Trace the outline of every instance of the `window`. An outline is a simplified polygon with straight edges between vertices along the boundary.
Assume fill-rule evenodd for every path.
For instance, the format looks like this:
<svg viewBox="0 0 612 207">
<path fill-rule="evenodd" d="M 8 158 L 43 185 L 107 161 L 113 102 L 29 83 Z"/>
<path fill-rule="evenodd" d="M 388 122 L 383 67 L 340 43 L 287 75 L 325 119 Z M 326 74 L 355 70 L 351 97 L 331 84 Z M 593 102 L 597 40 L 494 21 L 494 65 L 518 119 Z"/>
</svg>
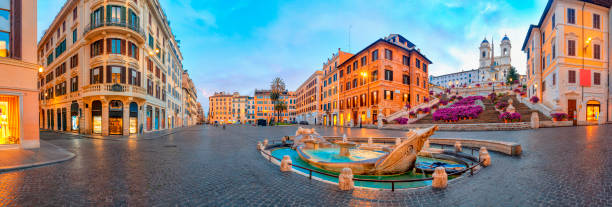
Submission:
<svg viewBox="0 0 612 207">
<path fill-rule="evenodd" d="M 378 71 L 375 71 L 371 72 L 371 80 L 372 82 L 378 80 Z"/>
<path fill-rule="evenodd" d="M 53 53 L 52 51 L 47 57 L 47 65 L 50 65 L 53 61 L 54 60 L 53 57 L 54 59 Z"/>
<path fill-rule="evenodd" d="M 552 55 L 553 61 L 556 57 L 556 45 L 555 45 L 553 40 L 552 49 Z"/>
<path fill-rule="evenodd" d="M 362 67 L 366 65 L 367 63 L 367 57 L 365 56 L 364 55 L 361 59 L 361 65 Z"/>
<path fill-rule="evenodd" d="M 544 81 L 542 81 L 542 88 L 541 86 L 543 92 L 544 91 L 546 90 L 546 82 Z"/>
<path fill-rule="evenodd" d="M 343 72 L 345 71 L 341 70 L 340 69 L 339 76 L 341 79 L 343 76 Z"/>
<path fill-rule="evenodd" d="M 90 46 L 90 57 L 94 57 L 103 53 L 103 41 L 101 38 L 100 40 L 93 42 Z"/>
<path fill-rule="evenodd" d="M 72 32 L 72 43 L 75 43 L 76 42 L 78 37 L 77 36 L 77 29 L 75 28 Z"/>
<path fill-rule="evenodd" d="M 353 70 L 357 70 L 358 68 L 358 61 L 354 61 L 356 62 L 353 62 Z"/>
<path fill-rule="evenodd" d="M 545 39 L 546 35 L 545 37 L 545 32 L 542 32 L 542 43 L 543 43 L 547 42 L 545 41 L 546 37 Z"/>
<path fill-rule="evenodd" d="M 113 54 L 122 54 L 122 40 L 120 39 L 110 39 L 110 46 L 111 44 L 110 53 Z"/>
<path fill-rule="evenodd" d="M 371 57 L 372 61 L 372 62 L 378 60 L 379 56 L 378 58 L 378 50 L 374 50 L 372 53 L 372 59 Z"/>
<path fill-rule="evenodd" d="M 357 86 L 357 79 L 353 79 L 353 88 L 356 88 Z"/>
<path fill-rule="evenodd" d="M 393 91 L 388 90 L 384 90 L 384 99 L 387 100 L 393 100 Z"/>
<path fill-rule="evenodd" d="M 405 102 L 409 102 L 410 100 L 409 94 L 404 93 L 403 96 L 402 101 Z"/>
<path fill-rule="evenodd" d="M 60 83 L 55 86 L 55 95 L 58 96 L 65 95 L 66 93 L 66 83 L 65 81 Z"/>
<path fill-rule="evenodd" d="M 70 90 L 71 92 L 75 92 L 78 91 L 78 76 L 74 76 L 76 77 L 72 77 L 70 81 Z"/>
<path fill-rule="evenodd" d="M 410 76 L 408 75 L 403 75 L 403 84 L 408 85 L 410 85 Z"/>
<path fill-rule="evenodd" d="M 55 71 L 56 75 L 55 73 L 55 76 L 58 77 L 66 72 L 66 65 L 67 64 L 63 63 L 57 67 Z"/>
<path fill-rule="evenodd" d="M 131 42 L 127 43 L 129 44 L 128 49 L 128 56 L 129 56 L 138 60 L 139 58 L 139 49 L 137 45 Z"/>
<path fill-rule="evenodd" d="M 576 83 L 576 71 L 570 70 L 568 72 L 568 83 Z"/>
<path fill-rule="evenodd" d="M 101 7 L 95 10 L 91 13 L 90 22 L 92 28 L 96 28 L 100 26 L 102 26 L 103 22 L 103 7 Z"/>
<path fill-rule="evenodd" d="M 593 14 L 593 28 L 598 29 L 600 29 L 600 15 L 598 14 Z"/>
<path fill-rule="evenodd" d="M 593 81 L 594 85 L 599 85 L 601 84 L 600 79 L 600 73 L 596 72 L 594 72 L 593 75 Z"/>
<path fill-rule="evenodd" d="M 349 86 L 351 86 L 350 81 L 345 83 L 347 84 L 346 85 L 345 90 L 350 90 L 351 87 Z"/>
<path fill-rule="evenodd" d="M 78 12 L 77 8 L 74 8 L 73 11 L 73 20 L 76 20 L 78 16 Z"/>
<path fill-rule="evenodd" d="M 421 63 L 420 59 L 415 59 L 416 64 L 415 64 L 417 68 L 420 68 L 421 67 Z"/>
<path fill-rule="evenodd" d="M 10 43 L 11 21 L 11 13 L 10 8 L 11 10 L 10 0 L 0 0 L 0 53 L 0 57 L 9 57 L 11 45 Z"/>
<path fill-rule="evenodd" d="M 70 58 L 70 67 L 72 68 L 76 68 L 74 67 L 78 66 L 78 54 L 76 54 Z"/>
<path fill-rule="evenodd" d="M 385 49 L 385 58 L 389 60 L 392 60 L 392 51 L 388 49 Z"/>
<path fill-rule="evenodd" d="M 568 8 L 567 11 L 567 23 L 571 24 L 575 24 L 575 9 L 571 8 Z"/>
<path fill-rule="evenodd" d="M 134 12 L 130 9 L 129 8 L 128 15 L 128 24 L 130 28 L 135 29 L 139 29 L 139 24 L 140 20 L 138 16 L 137 16 L 135 12 Z"/>
<path fill-rule="evenodd" d="M 385 70 L 385 80 L 389 81 L 393 81 L 393 71 L 389 70 Z"/>
<path fill-rule="evenodd" d="M 424 63 L 422 64 L 423 68 L 422 68 L 425 73 L 427 73 L 427 65 Z"/>
<path fill-rule="evenodd" d="M 106 81 L 108 82 L 115 83 L 122 83 L 125 81 L 121 81 L 122 79 L 122 68 L 117 66 L 109 66 L 110 68 L 110 81 Z M 108 75 L 107 76 L 108 78 Z"/>
<path fill-rule="evenodd" d="M 594 44 L 593 47 L 593 55 L 594 59 L 601 59 L 601 53 L 600 55 L 601 49 L 601 48 L 599 44 Z"/>
<path fill-rule="evenodd" d="M 575 56 L 576 54 L 576 50 L 575 52 L 576 46 L 576 41 L 574 40 L 568 40 L 568 46 L 567 50 L 568 56 Z"/>
<path fill-rule="evenodd" d="M 551 31 L 554 30 L 554 29 L 556 25 L 555 24 L 556 22 L 555 17 L 556 17 L 554 13 L 553 14 L 551 20 L 552 22 L 551 27 Z"/>
<path fill-rule="evenodd" d="M 154 48 L 154 39 L 152 35 L 150 33 L 149 35 L 149 39 L 148 42 L 149 40 L 148 44 L 150 48 Z"/>
<path fill-rule="evenodd" d="M 403 64 L 407 66 L 410 66 L 410 60 L 408 56 L 403 56 Z"/>
<path fill-rule="evenodd" d="M 552 76 L 552 84 L 553 86 L 556 85 L 556 73 L 553 73 Z"/>
<path fill-rule="evenodd" d="M 102 67 L 97 67 L 90 70 L 90 84 L 96 84 L 103 83 L 103 74 Z"/>
<path fill-rule="evenodd" d="M 60 56 L 64 51 L 65 53 L 66 47 L 66 41 L 65 39 L 56 47 L 55 52 L 55 56 L 56 58 Z"/>
<path fill-rule="evenodd" d="M 108 5 L 107 8 L 110 12 L 107 11 L 107 15 L 110 14 L 110 17 L 106 17 L 113 23 L 125 23 L 125 7 L 120 6 Z"/>
<path fill-rule="evenodd" d="M 351 66 L 349 66 L 351 65 L 347 66 L 347 75 L 351 73 Z"/>
</svg>

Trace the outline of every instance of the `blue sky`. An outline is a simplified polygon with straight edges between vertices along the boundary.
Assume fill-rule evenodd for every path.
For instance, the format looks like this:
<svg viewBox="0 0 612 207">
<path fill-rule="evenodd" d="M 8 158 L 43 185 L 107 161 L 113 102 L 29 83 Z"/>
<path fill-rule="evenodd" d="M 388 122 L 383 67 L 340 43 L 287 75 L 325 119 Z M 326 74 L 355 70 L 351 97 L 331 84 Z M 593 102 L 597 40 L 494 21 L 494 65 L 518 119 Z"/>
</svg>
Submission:
<svg viewBox="0 0 612 207">
<path fill-rule="evenodd" d="M 252 95 L 255 88 L 267 88 L 273 77 L 282 77 L 290 90 L 294 90 L 313 72 L 320 69 L 324 61 L 340 48 L 345 51 L 356 52 L 378 39 L 393 33 L 401 34 L 415 44 L 433 63 L 430 67 L 430 74 L 436 75 L 476 68 L 478 64 L 478 46 L 485 35 L 489 41 L 493 35 L 498 55 L 498 43 L 505 33 L 512 42 L 512 63 L 522 75 L 525 69 L 525 56 L 520 50 L 529 24 L 536 24 L 546 4 L 545 0 L 502 1 L 498 0 L 425 0 L 373 1 L 369 0 L 309 1 L 268 0 L 264 1 L 222 0 L 159 0 L 171 23 L 171 28 L 180 42 L 184 60 L 184 69 L 188 70 L 198 90 L 198 99 L 207 111 L 208 96 L 217 91 L 236 92 Z M 38 21 L 39 39 L 66 0 L 38 0 Z M 349 26 L 350 30 L 350 51 L 349 46 Z"/>
</svg>

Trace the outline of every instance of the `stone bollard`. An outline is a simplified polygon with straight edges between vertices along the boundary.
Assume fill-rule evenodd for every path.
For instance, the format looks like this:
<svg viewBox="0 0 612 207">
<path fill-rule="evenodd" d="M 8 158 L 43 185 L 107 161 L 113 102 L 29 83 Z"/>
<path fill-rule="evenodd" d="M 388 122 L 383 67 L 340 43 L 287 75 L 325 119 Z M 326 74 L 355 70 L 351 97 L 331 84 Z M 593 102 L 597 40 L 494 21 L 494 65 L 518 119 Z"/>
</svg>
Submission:
<svg viewBox="0 0 612 207">
<path fill-rule="evenodd" d="M 339 182 L 338 184 L 340 189 L 343 190 L 352 190 L 354 187 L 353 174 L 351 168 L 343 168 L 339 177 Z"/>
<path fill-rule="evenodd" d="M 400 145 L 402 143 L 401 138 L 396 138 L 395 144 L 398 145 Z"/>
<path fill-rule="evenodd" d="M 263 143 L 263 147 L 265 150 L 265 148 L 268 144 L 268 139 L 264 139 Z"/>
<path fill-rule="evenodd" d="M 282 160 L 281 161 L 280 170 L 284 172 L 286 172 L 291 171 L 292 167 L 292 161 L 289 155 L 284 155 Z"/>
<path fill-rule="evenodd" d="M 538 112 L 534 112 L 536 111 L 532 112 L 531 117 L 531 128 L 536 129 L 540 127 L 539 120 L 539 116 Z"/>
<path fill-rule="evenodd" d="M 463 151 L 462 150 L 461 142 L 460 141 L 456 141 L 454 146 L 455 148 L 455 152 L 459 153 L 459 152 Z"/>
<path fill-rule="evenodd" d="M 429 140 L 427 140 L 424 142 L 423 149 L 427 149 L 430 148 L 430 144 Z"/>
<path fill-rule="evenodd" d="M 487 149 L 485 148 L 487 147 L 481 147 L 479 151 L 479 160 L 482 161 L 483 161 L 483 166 L 487 167 L 488 166 L 491 164 L 491 159 Z"/>
<path fill-rule="evenodd" d="M 432 183 L 432 187 L 435 188 L 442 189 L 447 187 L 447 180 L 448 182 L 447 174 L 444 167 L 436 167 L 434 172 L 432 175 L 433 179 Z"/>
</svg>

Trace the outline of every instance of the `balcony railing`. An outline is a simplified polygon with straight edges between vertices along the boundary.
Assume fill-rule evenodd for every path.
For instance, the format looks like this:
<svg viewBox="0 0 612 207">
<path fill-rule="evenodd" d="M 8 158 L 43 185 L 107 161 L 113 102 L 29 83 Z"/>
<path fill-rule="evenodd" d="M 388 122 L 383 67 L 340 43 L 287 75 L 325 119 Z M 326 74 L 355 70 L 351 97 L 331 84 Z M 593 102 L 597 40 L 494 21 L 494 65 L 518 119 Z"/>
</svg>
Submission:
<svg viewBox="0 0 612 207">
<path fill-rule="evenodd" d="M 125 84 L 113 83 L 110 83 L 106 84 L 95 84 L 84 86 L 82 91 L 85 95 L 85 93 L 96 92 L 107 92 L 128 93 L 125 95 L 131 94 L 135 94 L 146 95 L 146 91 L 144 88 L 137 86 Z"/>
<path fill-rule="evenodd" d="M 128 28 L 139 34 L 144 38 L 146 38 L 146 36 L 144 30 L 137 24 L 129 24 L 125 21 L 113 19 L 103 19 L 99 22 L 97 22 L 93 24 L 89 24 L 85 26 L 85 29 L 83 33 L 84 36 L 89 32 L 98 28 L 106 26 L 112 26 Z"/>
</svg>

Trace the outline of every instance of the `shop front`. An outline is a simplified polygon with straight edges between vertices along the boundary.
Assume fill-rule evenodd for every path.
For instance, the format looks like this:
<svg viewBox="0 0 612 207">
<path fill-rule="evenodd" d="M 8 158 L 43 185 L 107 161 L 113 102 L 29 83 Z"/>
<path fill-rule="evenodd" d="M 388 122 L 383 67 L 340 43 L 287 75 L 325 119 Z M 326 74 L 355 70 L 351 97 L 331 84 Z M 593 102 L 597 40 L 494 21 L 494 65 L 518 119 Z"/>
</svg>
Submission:
<svg viewBox="0 0 612 207">
<path fill-rule="evenodd" d="M 600 103 L 597 101 L 592 100 L 587 102 L 586 115 L 587 122 L 596 122 L 599 120 L 600 116 Z"/>
<path fill-rule="evenodd" d="M 21 145 L 21 131 L 20 102 L 20 96 L 4 95 L 0 94 L 0 148 L 4 145 Z"/>
</svg>

